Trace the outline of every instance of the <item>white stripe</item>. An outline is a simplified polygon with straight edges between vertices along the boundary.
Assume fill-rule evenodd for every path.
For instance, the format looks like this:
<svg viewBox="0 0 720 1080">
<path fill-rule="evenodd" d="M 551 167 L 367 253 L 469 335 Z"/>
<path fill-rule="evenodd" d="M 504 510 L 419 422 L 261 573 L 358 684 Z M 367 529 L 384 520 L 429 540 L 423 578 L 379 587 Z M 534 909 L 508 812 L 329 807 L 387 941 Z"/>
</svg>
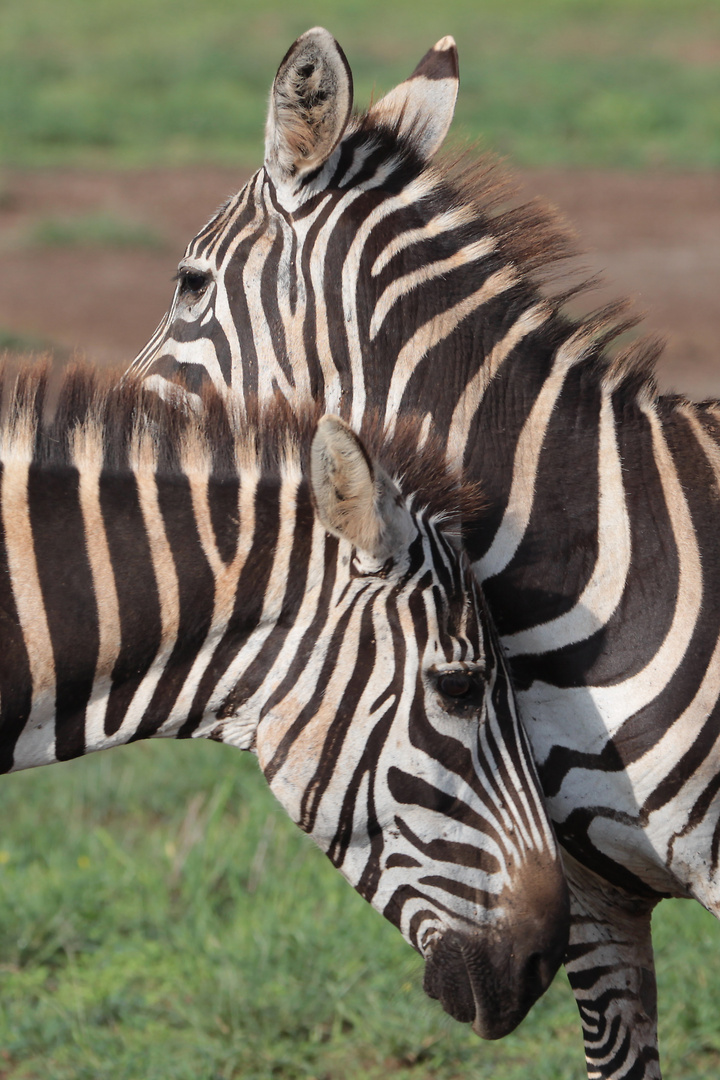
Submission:
<svg viewBox="0 0 720 1080">
<path fill-rule="evenodd" d="M 316 304 L 316 346 L 325 386 L 324 404 L 328 412 L 341 411 L 341 401 L 339 372 L 334 361 L 331 341 L 334 331 L 329 326 L 327 306 L 325 299 L 328 286 L 326 279 L 326 265 L 327 252 L 335 229 L 350 206 L 368 190 L 382 184 L 391 170 L 389 164 L 375 175 L 372 180 L 354 188 L 340 198 L 317 236 L 310 260 L 310 271 Z M 350 365 L 353 394 L 361 391 L 364 400 L 364 374 L 360 359 L 360 377 L 358 382 L 355 357 L 359 348 L 357 325 L 357 314 L 355 310 L 358 260 L 361 254 L 360 234 L 365 237 L 368 220 L 375 219 L 375 211 L 363 223 L 355 234 L 343 267 L 341 281 L 343 310 L 345 319 L 344 331 L 347 335 L 350 354 Z M 383 211 L 384 202 L 376 212 Z"/>
<path fill-rule="evenodd" d="M 479 409 L 488 386 L 514 348 L 528 335 L 542 326 L 549 316 L 551 310 L 549 306 L 541 302 L 525 310 L 501 340 L 497 342 L 491 352 L 466 385 L 460 396 L 454 409 L 448 432 L 446 459 L 450 465 L 457 465 L 463 462 L 469 439 L 471 427 Z"/>
<path fill-rule="evenodd" d="M 477 215 L 468 207 L 461 207 L 440 213 L 419 227 L 407 230 L 393 237 L 376 259 L 371 270 L 372 276 L 376 276 L 385 268 L 395 255 L 413 245 L 429 240 L 467 224 L 475 224 Z M 497 247 L 497 239 L 487 236 L 484 241 L 488 245 L 488 253 Z"/>
<path fill-rule="evenodd" d="M 234 610 L 239 578 L 253 544 L 255 529 L 255 505 L 258 477 L 249 470 L 243 471 L 238 498 L 239 531 L 235 556 L 227 565 L 218 551 L 208 499 L 209 460 L 203 469 L 199 455 L 194 455 L 194 465 L 186 458 L 182 463 L 189 482 L 195 520 L 201 544 L 214 578 L 214 598 L 213 613 L 205 645 L 196 657 L 166 721 L 159 730 L 159 735 L 173 737 L 186 720 L 198 687 L 214 653 L 215 646 L 222 635 Z M 221 699 L 221 695 L 215 692 L 209 705 Z M 202 726 L 196 733 L 199 738 L 208 733 Z"/>
<path fill-rule="evenodd" d="M 139 502 L 151 557 L 152 570 L 158 592 L 161 627 L 161 639 L 158 651 L 149 669 L 137 688 L 118 729 L 106 745 L 125 744 L 136 732 L 148 707 L 176 643 L 179 625 L 179 585 L 176 568 L 159 505 L 158 492 L 154 469 L 154 450 L 150 437 L 141 437 L 131 446 L 130 463 L 135 474 Z"/>
<path fill-rule="evenodd" d="M 645 707 L 661 693 L 675 674 L 686 653 L 694 631 L 702 600 L 702 571 L 699 551 L 690 513 L 674 463 L 662 431 L 662 424 L 651 405 L 640 406 L 648 417 L 652 435 L 653 449 L 678 557 L 677 597 L 672 622 L 664 641 L 648 664 L 636 674 L 615 685 L 579 687 L 560 689 L 537 680 L 529 690 L 517 692 L 518 704 L 532 742 L 535 760 L 542 763 L 553 745 L 569 746 L 581 753 L 599 753 L 609 738 L 614 737 L 628 718 Z M 592 773 L 592 780 L 578 776 L 583 770 L 573 769 L 567 774 L 559 800 L 568 808 L 582 804 L 590 785 L 597 786 L 597 773 Z M 554 802 L 553 816 L 557 821 L 558 815 Z"/>
<path fill-rule="evenodd" d="M 32 684 L 32 704 L 29 717 L 15 747 L 14 768 L 26 768 L 55 761 L 55 710 L 56 678 L 52 644 L 38 572 L 27 497 L 29 469 L 28 461 L 7 461 L 2 471 L 2 521 L 10 580 L 21 630 L 27 652 Z"/>
<path fill-rule="evenodd" d="M 95 675 L 86 713 L 86 744 L 88 752 L 107 745 L 104 723 L 112 680 L 112 671 L 121 647 L 121 627 L 118 599 L 110 552 L 104 525 L 100 501 L 99 479 L 103 463 L 102 434 L 98 427 L 89 425 L 82 429 L 76 429 L 71 440 L 71 458 L 79 473 L 79 496 L 92 583 L 97 608 L 99 644 Z"/>
<path fill-rule="evenodd" d="M 231 201 L 221 215 L 226 220 L 223 228 L 219 229 L 215 223 L 218 219 L 218 215 L 211 219 L 201 232 L 201 236 L 192 239 L 185 257 L 194 258 L 200 257 L 212 262 L 216 261 L 216 254 L 249 202 L 252 195 L 256 194 L 262 187 L 263 170 L 259 170 L 244 187 Z M 209 235 L 207 235 L 208 227 L 212 227 Z"/>
<path fill-rule="evenodd" d="M 446 258 L 425 264 L 418 268 L 395 279 L 383 292 L 378 300 L 374 310 L 369 329 L 370 340 L 374 340 L 393 306 L 409 293 L 423 284 L 450 273 L 454 270 L 479 260 L 493 250 L 495 243 L 494 238 L 485 238 L 462 247 Z"/>
<path fill-rule="evenodd" d="M 631 560 L 631 546 L 630 525 L 624 491 L 621 460 L 616 435 L 611 395 L 603 392 L 599 425 L 599 459 L 598 556 L 591 577 L 572 610 L 536 627 L 502 638 L 506 655 L 513 656 L 525 653 L 537 654 L 558 649 L 585 640 L 608 622 L 621 601 Z"/>
<path fill-rule="evenodd" d="M 202 337 L 195 341 L 187 342 L 181 342 L 169 337 L 163 342 L 162 354 L 172 356 L 180 364 L 201 364 L 207 371 L 208 375 L 218 388 L 224 388 L 227 384 L 218 360 L 215 346 L 209 338 Z"/>
</svg>

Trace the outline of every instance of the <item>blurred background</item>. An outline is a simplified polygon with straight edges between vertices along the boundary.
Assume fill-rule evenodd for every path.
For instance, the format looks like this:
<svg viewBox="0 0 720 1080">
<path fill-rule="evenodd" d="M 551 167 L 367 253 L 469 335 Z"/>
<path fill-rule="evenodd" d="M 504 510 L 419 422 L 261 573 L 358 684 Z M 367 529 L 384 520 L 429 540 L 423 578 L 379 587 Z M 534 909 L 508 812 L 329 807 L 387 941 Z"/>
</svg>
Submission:
<svg viewBox="0 0 720 1080">
<path fill-rule="evenodd" d="M 429 46 L 446 33 L 455 35 L 460 50 L 461 88 L 452 141 L 475 141 L 505 156 L 519 173 L 528 196 L 545 195 L 574 223 L 588 252 L 587 265 L 607 272 L 611 293 L 631 293 L 648 313 L 648 328 L 667 334 L 669 347 L 661 370 L 664 381 L 693 395 L 720 393 L 718 288 L 720 275 L 720 0 L 386 0 L 324 0 L 304 5 L 293 0 L 275 0 L 259 5 L 237 0 L 4 0 L 0 7 L 0 253 L 4 264 L 0 302 L 0 348 L 53 348 L 60 358 L 77 349 L 101 363 L 127 363 L 149 337 L 168 303 L 171 276 L 186 243 L 222 201 L 261 163 L 267 94 L 278 64 L 293 39 L 314 23 L 328 26 L 344 47 L 355 75 L 356 104 L 362 108 L 409 73 Z"/>
<path fill-rule="evenodd" d="M 361 109 L 405 77 L 435 40 L 451 32 L 460 50 L 461 88 L 452 140 L 498 151 L 518 173 L 526 195 L 547 197 L 576 226 L 588 254 L 583 264 L 610 279 L 604 296 L 631 293 L 648 313 L 646 326 L 668 336 L 661 381 L 697 397 L 720 392 L 720 0 L 344 0 L 302 3 L 295 0 L 0 0 L 0 347 L 15 355 L 49 348 L 60 363 L 77 353 L 103 364 L 127 364 L 151 334 L 172 294 L 171 276 L 189 238 L 261 162 L 266 99 L 277 65 L 296 35 L 322 23 L 340 40 L 354 72 L 356 103 Z M 581 1080 L 585 1076 L 579 1021 L 563 975 L 515 1034 L 498 1044 L 483 1044 L 423 996 L 421 964 L 391 927 L 365 905 L 273 805 L 251 760 L 221 746 L 135 746 L 90 760 L 7 777 L 0 796 L 0 1079 L 92 1080 L 296 1080 L 470 1080 Z M 708 960 L 720 943 L 715 922 L 696 905 L 662 904 L 656 927 L 663 1060 L 674 1080 L 707 1080 L 720 1067 L 720 966 Z"/>
</svg>

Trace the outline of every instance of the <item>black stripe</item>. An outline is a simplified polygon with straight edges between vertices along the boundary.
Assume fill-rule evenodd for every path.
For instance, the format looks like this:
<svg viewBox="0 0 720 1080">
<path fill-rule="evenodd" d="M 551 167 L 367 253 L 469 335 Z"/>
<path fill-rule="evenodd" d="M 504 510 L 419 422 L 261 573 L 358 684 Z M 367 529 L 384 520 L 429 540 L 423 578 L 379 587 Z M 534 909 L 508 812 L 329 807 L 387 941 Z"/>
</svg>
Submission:
<svg viewBox="0 0 720 1080">
<path fill-rule="evenodd" d="M 395 590 L 386 598 L 385 615 L 391 636 L 392 644 L 389 654 L 392 658 L 391 678 L 386 688 L 376 699 L 376 703 L 388 702 L 387 707 L 376 719 L 363 753 L 348 782 L 338 820 L 338 828 L 328 849 L 328 855 L 335 865 L 342 866 L 351 842 L 357 796 L 366 773 L 368 777 L 368 804 L 366 810 L 367 828 L 371 843 L 366 864 L 356 886 L 361 895 L 370 901 L 376 892 L 380 877 L 380 863 L 383 845 L 382 832 L 375 821 L 374 796 L 378 762 L 395 719 L 403 695 L 406 652 L 406 645 L 396 605 Z M 372 645 L 373 662 L 376 654 L 372 626 L 368 626 Z"/>
<path fill-rule="evenodd" d="M 288 634 L 293 627 L 305 595 L 312 540 L 314 513 L 306 492 L 306 497 L 298 499 L 296 510 L 288 572 L 282 606 L 272 634 L 259 653 L 244 670 L 240 681 L 227 696 L 218 714 L 219 718 L 233 716 L 263 685 L 285 643 Z"/>
<path fill-rule="evenodd" d="M 428 875 L 419 879 L 419 884 L 435 887 L 452 896 L 456 896 L 487 910 L 497 906 L 504 906 L 507 901 L 504 895 L 496 895 L 485 890 L 478 889 L 460 880 L 456 880 L 442 875 Z"/>
<path fill-rule="evenodd" d="M 401 816 L 395 816 L 395 824 L 406 840 L 432 862 L 445 862 L 460 867 L 478 870 L 487 874 L 497 874 L 504 868 L 496 855 L 478 846 L 439 837 L 430 841 L 423 841 Z"/>
<path fill-rule="evenodd" d="M 237 388 L 246 400 L 257 397 L 258 391 L 258 368 L 259 360 L 254 335 L 254 324 L 252 320 L 243 278 L 243 269 L 250 251 L 257 241 L 258 235 L 254 233 L 237 246 L 224 272 L 224 279 L 228 302 L 238 338 L 242 355 L 242 386 Z"/>
<path fill-rule="evenodd" d="M 256 221 L 256 227 L 253 234 L 256 238 L 264 233 L 267 216 L 262 197 L 262 175 L 264 170 L 260 169 L 251 179 L 248 184 L 239 194 L 236 212 L 234 206 L 227 216 L 227 223 L 223 223 L 223 227 L 217 237 L 213 237 L 213 243 L 218 243 L 217 249 L 213 253 L 216 267 L 221 267 L 226 258 L 230 246 L 237 236 L 252 222 Z M 248 190 L 248 197 L 245 207 L 241 209 L 240 205 L 243 193 Z M 209 250 L 209 244 L 205 244 L 205 251 Z"/>
<path fill-rule="evenodd" d="M 219 479 L 211 478 L 207 491 L 210 514 L 215 542 L 220 556 L 226 565 L 230 564 L 236 555 L 240 535 L 238 524 L 240 481 L 236 476 Z"/>
<path fill-rule="evenodd" d="M 268 783 L 272 784 L 274 778 L 290 757 L 297 737 L 322 705 L 328 683 L 337 664 L 337 659 L 347 632 L 347 627 L 362 596 L 360 592 L 339 619 L 330 638 L 321 670 L 312 696 L 281 739 L 271 759 L 263 770 Z M 310 791 L 311 784 L 319 782 L 316 771 L 316 776 L 304 794 L 301 809 L 300 827 L 307 831 L 312 831 L 317 805 Z M 334 729 L 327 738 L 340 747 L 348 724 L 348 717 L 342 715 L 339 704 L 333 724 Z M 320 761 L 321 770 L 327 757 L 328 746 L 326 739 Z"/>
<path fill-rule="evenodd" d="M 205 640 L 211 624 L 214 604 L 214 579 L 202 547 L 193 508 L 189 482 L 184 475 L 157 478 L 158 501 L 177 574 L 179 598 L 179 619 L 177 639 L 139 725 L 131 740 L 151 738 L 167 718 Z"/>
<path fill-rule="evenodd" d="M 411 856 L 399 853 L 393 853 L 385 860 L 385 869 L 402 868 L 419 868 L 422 864 L 416 859 Z"/>
<path fill-rule="evenodd" d="M 258 294 L 272 338 L 275 359 L 286 377 L 291 387 L 295 386 L 294 370 L 288 355 L 284 322 L 281 316 L 278 301 L 278 288 L 285 289 L 288 283 L 279 278 L 279 268 L 285 242 L 285 236 L 282 228 L 278 226 L 272 243 L 271 250 L 264 263 L 259 283 Z"/>
<path fill-rule="evenodd" d="M 478 525 L 467 539 L 466 548 L 471 561 L 479 560 L 489 549 L 506 511 L 513 475 L 514 458 L 520 433 L 545 383 L 555 351 L 571 333 L 571 328 L 557 317 L 524 337 L 504 360 L 501 376 L 491 380 L 471 424 L 463 462 L 468 478 L 481 479 L 486 508 Z M 511 633 L 525 611 L 523 594 L 515 595 L 513 581 L 501 575 L 502 581 L 494 578 L 484 582 L 483 588 L 500 633 Z M 467 320 L 471 340 L 465 343 L 471 351 L 467 360 L 463 357 L 462 364 L 452 365 L 455 390 L 461 390 L 473 373 L 470 367 L 474 354 L 480 349 L 480 363 L 484 363 L 495 341 L 500 339 L 516 320 L 509 315 L 487 345 L 484 321 L 479 327 L 476 320 Z M 519 317 L 538 298 L 525 297 L 514 316 Z M 449 364 L 444 361 L 442 369 L 444 374 Z M 512 604 L 512 609 L 506 613 L 507 604 Z M 534 596 L 530 595 L 530 610 Z"/>
<path fill-rule="evenodd" d="M 333 594 L 337 569 L 338 553 L 338 542 L 334 537 L 326 536 L 325 543 L 323 577 L 315 613 L 311 622 L 301 639 L 285 677 L 264 703 L 261 713 L 260 720 L 270 713 L 291 691 L 296 684 L 301 674 L 308 665 L 320 635 L 321 629 L 327 623 L 329 609 Z"/>
<path fill-rule="evenodd" d="M 252 545 L 239 577 L 234 608 L 226 629 L 200 681 L 187 719 L 177 737 L 184 738 L 191 737 L 204 715 L 215 688 L 247 639 L 258 626 L 263 607 L 264 597 L 271 571 L 279 532 L 281 481 L 272 477 L 258 483 L 254 500 L 255 524 Z"/>
<path fill-rule="evenodd" d="M 158 592 L 153 570 L 151 556 L 134 476 L 102 472 L 100 479 L 100 501 L 118 598 L 121 633 L 121 647 L 112 672 L 112 683 L 105 719 L 105 734 L 111 736 L 119 729 L 135 693 L 153 663 L 161 641 L 161 620 Z"/>
<path fill-rule="evenodd" d="M 28 504 L 39 579 L 52 646 L 56 673 L 56 755 L 59 761 L 85 754 L 85 712 L 92 690 L 99 649 L 99 630 L 97 610 L 86 546 L 84 524 L 79 498 L 79 475 L 76 469 L 67 467 L 30 466 L 28 480 Z"/>
<path fill-rule="evenodd" d="M 443 912 L 450 917 L 453 923 L 465 923 L 471 930 L 476 931 L 477 927 L 473 919 L 466 917 L 435 898 L 431 898 L 414 886 L 406 884 L 397 888 L 381 913 L 392 923 L 399 928 L 402 923 L 402 912 L 406 903 L 415 900 L 425 901 L 429 907 L 424 911 L 415 913 L 414 922 L 415 935 L 423 918 L 430 917 L 436 925 L 438 921 L 439 913 Z M 411 936 L 411 943 L 417 948 L 417 939 Z"/>
<path fill-rule="evenodd" d="M 151 365 L 143 377 L 148 378 L 154 375 L 170 380 L 179 375 L 183 385 L 191 392 L 198 393 L 209 380 L 207 368 L 201 364 L 178 362 L 174 355 L 162 353 Z M 173 337 L 172 329 L 168 337 Z"/>
<path fill-rule="evenodd" d="M 393 765 L 388 771 L 387 781 L 390 792 L 398 803 L 418 806 L 454 820 L 460 820 L 467 828 L 472 828 L 501 844 L 504 838 L 499 836 L 495 827 L 466 802 L 451 794 L 445 792 L 424 780 Z"/>
</svg>

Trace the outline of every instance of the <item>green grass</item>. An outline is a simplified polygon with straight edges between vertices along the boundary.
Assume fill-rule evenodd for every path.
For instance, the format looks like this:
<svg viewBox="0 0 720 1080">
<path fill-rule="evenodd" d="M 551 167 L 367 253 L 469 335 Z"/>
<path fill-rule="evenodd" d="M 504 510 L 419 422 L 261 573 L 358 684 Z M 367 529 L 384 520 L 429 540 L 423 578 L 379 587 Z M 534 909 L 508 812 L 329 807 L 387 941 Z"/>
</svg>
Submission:
<svg viewBox="0 0 720 1080">
<path fill-rule="evenodd" d="M 0 326 L 0 363 L 2 362 L 4 350 L 17 354 L 36 354 L 51 352 L 57 347 L 52 342 L 37 336 L 18 333 Z"/>
<path fill-rule="evenodd" d="M 585 1077 L 579 1021 L 563 974 L 516 1032 L 500 1043 L 483 1043 L 421 994 L 421 962 L 393 929 L 351 890 L 329 863 L 281 813 L 249 756 L 215 744 L 142 744 L 76 762 L 3 778 L 0 799 L 0 1075 L 5 1080 L 147 1080 L 387 1080 L 581 1080 Z M 717 1073 L 720 1062 L 720 969 L 711 959 L 719 937 L 715 922 L 695 904 L 663 904 L 656 933 L 661 978 L 660 1005 L 665 1068 L 675 1080 L 703 1080 Z"/>
<path fill-rule="evenodd" d="M 562 164 L 637 167 L 717 167 L 720 163 L 720 8 L 719 0 L 447 0 L 442 6 L 426 0 L 318 0 L 308 7 L 291 0 L 270 0 L 264 5 L 234 0 L 62 0 L 6 0 L 0 7 L 0 162 L 18 165 L 138 166 L 218 162 L 257 165 L 261 158 L 263 124 L 268 90 L 279 61 L 294 37 L 314 23 L 325 24 L 344 45 L 355 74 L 356 100 L 361 106 L 408 74 L 423 52 L 444 33 L 453 33 L 459 41 L 462 79 L 455 132 L 484 141 L 524 165 Z"/>
<path fill-rule="evenodd" d="M 144 249 L 149 250 L 163 250 L 166 246 L 164 239 L 153 229 L 145 224 L 107 214 L 91 213 L 82 215 L 44 218 L 35 222 L 23 240 L 33 246 L 60 248 Z"/>
</svg>

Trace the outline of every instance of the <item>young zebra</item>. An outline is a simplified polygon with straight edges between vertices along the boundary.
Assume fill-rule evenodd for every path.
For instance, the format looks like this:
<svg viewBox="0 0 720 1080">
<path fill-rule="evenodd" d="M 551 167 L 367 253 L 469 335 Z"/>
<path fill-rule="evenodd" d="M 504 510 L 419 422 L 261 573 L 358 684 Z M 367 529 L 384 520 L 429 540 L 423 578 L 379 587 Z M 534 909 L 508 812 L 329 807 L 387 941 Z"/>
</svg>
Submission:
<svg viewBox="0 0 720 1080">
<path fill-rule="evenodd" d="M 66 377 L 54 421 L 42 424 L 44 378 L 24 370 L 0 430 L 0 610 L 4 641 L 0 659 L 0 767 L 5 771 L 29 768 L 143 738 L 211 738 L 254 752 L 273 791 L 295 822 L 314 839 L 357 890 L 392 922 L 427 960 L 425 986 L 452 1015 L 494 1038 L 513 1028 L 552 980 L 567 942 L 567 895 L 559 858 L 507 678 L 478 590 L 450 534 L 459 513 L 477 512 L 477 495 L 436 465 L 436 453 L 418 448 L 411 424 L 393 440 L 361 442 L 341 420 L 309 411 L 297 418 L 282 404 L 240 418 L 236 400 L 206 393 L 201 419 L 156 399 L 133 382 L 101 394 L 88 372 Z M 403 472 L 403 494 L 378 459 L 396 474 Z"/>
<path fill-rule="evenodd" d="M 265 397 L 278 388 L 290 402 L 314 396 L 358 426 L 378 408 L 391 431 L 406 410 L 419 410 L 447 445 L 447 456 L 480 483 L 490 505 L 466 542 L 511 663 L 521 713 L 564 852 L 572 899 L 571 941 L 566 964 L 582 1016 L 589 1073 L 594 1078 L 659 1078 L 650 913 L 661 896 L 690 896 L 720 914 L 720 802 L 717 513 L 720 473 L 720 406 L 657 396 L 652 379 L 653 347 L 636 347 L 611 360 L 605 348 L 626 325 L 622 305 L 576 321 L 562 314 L 563 296 L 548 297 L 536 276 L 570 251 L 555 223 L 534 206 L 500 210 L 507 193 L 491 162 L 433 160 L 451 122 L 458 85 L 457 53 L 450 37 L 438 42 L 408 79 L 362 115 L 351 117 L 352 83 L 346 59 L 328 32 L 315 28 L 295 42 L 280 66 L 271 94 L 265 165 L 188 245 L 171 309 L 134 366 L 156 386 L 179 368 L 199 385 L 204 376 Z"/>
</svg>

